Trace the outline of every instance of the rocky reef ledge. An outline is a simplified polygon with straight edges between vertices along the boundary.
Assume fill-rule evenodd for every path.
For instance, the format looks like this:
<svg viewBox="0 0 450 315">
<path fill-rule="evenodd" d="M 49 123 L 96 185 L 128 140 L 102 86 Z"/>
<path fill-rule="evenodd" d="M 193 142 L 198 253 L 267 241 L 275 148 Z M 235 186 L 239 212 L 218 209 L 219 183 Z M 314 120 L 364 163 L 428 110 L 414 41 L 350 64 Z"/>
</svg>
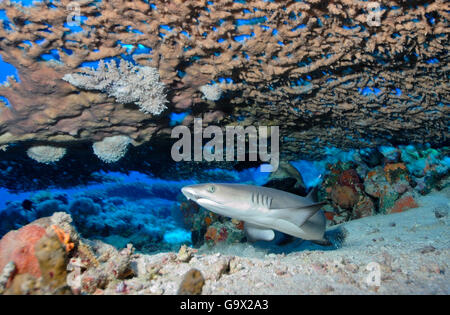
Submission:
<svg viewBox="0 0 450 315">
<path fill-rule="evenodd" d="M 286 254 L 274 254 L 273 250 L 256 247 L 246 243 L 210 248 L 204 247 L 197 250 L 183 245 L 178 253 L 172 252 L 149 255 L 135 253 L 132 244 L 120 250 L 99 241 L 82 239 L 72 225 L 70 215 L 60 212 L 46 218 L 42 218 L 4 236 L 0 241 L 0 291 L 5 294 L 332 294 L 450 294 L 450 279 L 448 271 L 450 256 L 449 202 L 450 188 L 445 189 L 422 196 L 417 200 L 419 207 L 405 212 L 367 217 L 334 226 L 327 231 L 327 235 L 334 240 L 336 249 L 321 248 L 302 245 L 296 248 L 286 248 Z"/>
</svg>

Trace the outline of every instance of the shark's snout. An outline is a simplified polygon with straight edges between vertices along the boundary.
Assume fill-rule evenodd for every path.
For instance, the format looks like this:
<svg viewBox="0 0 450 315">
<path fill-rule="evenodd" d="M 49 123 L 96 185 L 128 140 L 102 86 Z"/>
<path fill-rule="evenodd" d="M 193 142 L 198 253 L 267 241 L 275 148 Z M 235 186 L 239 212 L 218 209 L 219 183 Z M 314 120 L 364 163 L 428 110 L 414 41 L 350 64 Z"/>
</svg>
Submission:
<svg viewBox="0 0 450 315">
<path fill-rule="evenodd" d="M 198 199 L 198 195 L 196 193 L 194 188 L 190 187 L 186 186 L 188 187 L 183 187 L 181 190 L 185 197 L 190 200 L 196 201 Z"/>
</svg>

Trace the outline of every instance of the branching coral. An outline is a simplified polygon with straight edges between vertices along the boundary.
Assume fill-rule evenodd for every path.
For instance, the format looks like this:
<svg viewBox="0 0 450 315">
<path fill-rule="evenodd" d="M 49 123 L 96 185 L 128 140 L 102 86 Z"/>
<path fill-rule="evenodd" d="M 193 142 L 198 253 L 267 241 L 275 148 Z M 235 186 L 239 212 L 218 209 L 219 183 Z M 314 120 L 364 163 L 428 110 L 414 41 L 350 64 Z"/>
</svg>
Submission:
<svg viewBox="0 0 450 315">
<path fill-rule="evenodd" d="M 239 1 L 227 0 L 211 2 L 201 0 L 173 1 L 134 1 L 120 0 L 102 1 L 88 0 L 80 2 L 81 24 L 75 28 L 67 25 L 69 0 L 42 2 L 27 8 L 8 1 L 0 2 L 0 10 L 4 10 L 8 20 L 0 24 L 0 53 L 4 61 L 16 66 L 21 82 L 10 79 L 0 89 L 0 94 L 9 100 L 10 106 L 2 106 L 0 117 L 0 145 L 24 140 L 59 142 L 96 141 L 119 134 L 128 135 L 136 146 L 164 133 L 168 125 L 167 120 L 148 116 L 121 103 L 125 99 L 136 101 L 137 97 L 125 89 L 127 97 L 112 99 L 105 93 L 81 90 L 62 80 L 65 75 L 79 72 L 84 62 L 113 59 L 133 58 L 138 67 L 151 67 L 157 69 L 167 89 L 168 108 L 173 111 L 183 111 L 203 102 L 200 87 L 213 81 L 220 83 L 225 96 L 207 108 L 221 124 L 233 123 L 263 125 L 281 125 L 281 148 L 288 155 L 301 153 L 312 156 L 322 153 L 325 146 L 363 147 L 392 142 L 412 142 L 442 144 L 448 141 L 449 100 L 448 71 L 448 25 L 450 4 L 443 0 L 426 1 L 380 0 L 380 24 L 370 24 L 370 10 L 365 1 L 338 0 L 272 1 L 255 0 Z M 193 117 L 186 117 L 187 125 Z M 57 60 L 44 61 L 50 57 Z"/>
<path fill-rule="evenodd" d="M 62 79 L 82 89 L 93 90 L 99 90 L 105 92 L 110 96 L 115 97 L 116 101 L 120 103 L 136 103 L 142 112 L 157 115 L 167 108 L 164 104 L 167 102 L 164 90 L 164 84 L 160 82 L 158 70 L 154 68 L 142 66 L 138 67 L 129 62 L 122 60 L 118 67 L 113 59 L 108 65 L 101 60 L 97 69 L 83 69 L 82 73 L 66 74 Z"/>
</svg>

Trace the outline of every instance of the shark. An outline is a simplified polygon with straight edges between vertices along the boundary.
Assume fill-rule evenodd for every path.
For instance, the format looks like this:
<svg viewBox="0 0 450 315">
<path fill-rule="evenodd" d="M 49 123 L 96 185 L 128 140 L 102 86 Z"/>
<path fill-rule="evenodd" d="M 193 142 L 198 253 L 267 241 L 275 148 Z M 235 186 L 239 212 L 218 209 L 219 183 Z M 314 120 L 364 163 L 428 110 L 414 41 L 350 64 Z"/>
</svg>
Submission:
<svg viewBox="0 0 450 315">
<path fill-rule="evenodd" d="M 271 241 L 275 238 L 275 230 L 294 237 L 312 241 L 321 245 L 330 245 L 329 241 L 324 238 L 326 223 L 324 212 L 320 210 L 325 202 L 315 202 L 312 197 L 312 191 L 305 197 L 300 196 L 273 188 L 242 184 L 230 184 L 207 183 L 186 186 L 181 189 L 186 198 L 195 202 L 202 207 L 219 215 L 243 221 L 248 241 L 255 242 L 260 240 Z"/>
</svg>

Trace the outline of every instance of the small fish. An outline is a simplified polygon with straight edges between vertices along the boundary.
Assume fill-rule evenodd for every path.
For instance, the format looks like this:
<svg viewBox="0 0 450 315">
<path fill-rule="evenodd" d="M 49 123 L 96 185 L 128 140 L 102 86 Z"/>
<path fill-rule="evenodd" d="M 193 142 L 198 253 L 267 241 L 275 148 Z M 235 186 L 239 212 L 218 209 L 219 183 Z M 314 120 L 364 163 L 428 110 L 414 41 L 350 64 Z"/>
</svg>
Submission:
<svg viewBox="0 0 450 315">
<path fill-rule="evenodd" d="M 24 200 L 23 200 L 22 204 L 22 208 L 28 211 L 31 211 L 33 208 L 33 202 L 27 199 L 26 199 Z"/>
<path fill-rule="evenodd" d="M 275 236 L 274 230 L 302 239 L 314 241 L 322 245 L 330 245 L 329 241 L 324 238 L 326 223 L 324 213 L 320 209 L 325 202 L 316 203 L 312 199 L 312 191 L 306 198 L 273 188 L 239 184 L 225 184 L 208 183 L 182 187 L 182 193 L 189 199 L 194 201 L 201 206 L 215 213 L 228 217 L 244 221 L 244 227 L 249 241 L 256 241 L 260 240 L 271 241 Z"/>
</svg>

